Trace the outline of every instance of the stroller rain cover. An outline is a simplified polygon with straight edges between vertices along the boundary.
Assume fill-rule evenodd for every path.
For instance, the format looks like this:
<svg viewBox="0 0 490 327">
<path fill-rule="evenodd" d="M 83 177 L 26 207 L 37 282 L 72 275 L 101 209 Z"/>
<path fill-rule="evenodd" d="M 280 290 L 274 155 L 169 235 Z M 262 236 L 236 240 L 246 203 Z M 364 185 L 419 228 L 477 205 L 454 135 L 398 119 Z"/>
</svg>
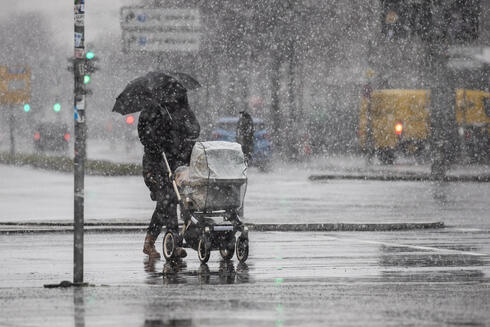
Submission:
<svg viewBox="0 0 490 327">
<path fill-rule="evenodd" d="M 203 182 L 222 180 L 246 180 L 246 166 L 244 160 L 244 156 L 240 144 L 234 142 L 216 141 L 209 141 L 207 142 L 196 142 L 191 155 L 189 175 L 189 180 L 190 184 L 195 184 Z"/>
<path fill-rule="evenodd" d="M 244 156 L 240 144 L 234 142 L 216 141 L 196 142 L 191 155 L 190 164 L 184 185 L 184 193 L 192 199 L 197 208 L 202 209 L 208 208 L 217 209 L 225 209 L 225 207 L 240 207 L 243 202 L 247 178 L 246 173 L 247 168 L 244 160 Z"/>
</svg>

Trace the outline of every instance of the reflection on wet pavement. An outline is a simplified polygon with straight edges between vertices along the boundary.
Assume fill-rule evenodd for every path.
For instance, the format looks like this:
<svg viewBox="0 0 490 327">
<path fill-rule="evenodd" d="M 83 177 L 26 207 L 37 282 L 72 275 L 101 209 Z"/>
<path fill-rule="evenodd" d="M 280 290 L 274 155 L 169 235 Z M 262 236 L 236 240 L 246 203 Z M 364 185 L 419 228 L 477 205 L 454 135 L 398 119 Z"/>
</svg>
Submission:
<svg viewBox="0 0 490 327">
<path fill-rule="evenodd" d="M 83 287 L 74 287 L 73 290 L 74 313 L 74 326 L 77 327 L 85 327 L 85 314 L 84 295 L 84 291 Z"/>
<path fill-rule="evenodd" d="M 395 256 L 383 255 L 380 256 L 380 265 L 387 267 L 397 266 L 406 267 L 458 267 L 481 266 L 486 265 L 486 262 L 475 256 L 469 256 L 448 254 L 446 255 L 434 254 L 420 255 L 404 254 Z"/>
<path fill-rule="evenodd" d="M 249 269 L 247 263 L 240 263 L 236 264 L 230 260 L 221 260 L 218 267 L 212 269 L 206 264 L 200 264 L 197 269 L 191 270 L 187 268 L 187 264 L 184 260 L 168 261 L 164 263 L 162 272 L 156 271 L 156 264 L 161 261 L 158 259 L 150 259 L 148 258 L 144 260 L 144 269 L 147 274 L 146 283 L 154 285 L 158 284 L 162 284 L 162 278 L 164 284 L 211 284 L 215 285 L 224 284 L 245 283 L 249 283 Z"/>
<path fill-rule="evenodd" d="M 445 253 L 446 254 L 434 253 L 425 249 L 415 249 L 403 247 L 394 247 L 383 245 L 380 246 L 380 265 L 386 267 L 398 266 L 403 267 L 457 267 L 482 266 L 489 264 L 489 257 L 468 254 L 464 254 L 464 250 L 472 253 L 479 250 L 475 247 L 463 246 L 442 246 L 433 244 L 425 247 L 433 247 L 437 246 L 438 249 L 445 249 L 461 251 L 461 254 Z"/>
<path fill-rule="evenodd" d="M 424 244 L 427 249 L 422 249 L 381 245 L 380 248 L 379 265 L 386 268 L 382 270 L 382 277 L 388 280 L 395 280 L 401 282 L 413 281 L 423 282 L 451 282 L 490 281 L 490 278 L 483 273 L 478 267 L 484 267 L 489 265 L 489 256 L 474 254 L 481 249 L 474 246 L 438 243 Z M 429 250 L 429 248 L 439 249 L 444 250 L 445 249 L 462 252 L 458 254 L 448 253 L 435 253 Z"/>
<path fill-rule="evenodd" d="M 298 326 L 307 324 L 312 326 L 337 325 L 385 325 L 465 325 L 483 325 L 490 322 L 488 311 L 490 265 L 489 258 L 490 248 L 487 231 L 472 230 L 463 232 L 447 229 L 405 232 L 357 233 L 285 233 L 275 232 L 251 233 L 250 256 L 246 264 L 240 264 L 234 259 L 223 262 L 218 252 L 213 252 L 207 265 L 201 265 L 194 251 L 183 261 L 148 260 L 140 252 L 141 234 L 86 234 L 86 281 L 97 286 L 83 289 L 43 289 L 40 285 L 70 278 L 72 270 L 72 235 L 0 236 L 0 257 L 4 260 L 0 275 L 0 326 L 87 326 L 106 325 L 129 326 Z M 13 242 L 23 247 L 12 247 Z"/>
<path fill-rule="evenodd" d="M 411 272 L 403 271 L 391 271 L 387 270 L 382 272 L 382 277 L 384 281 L 409 282 L 426 282 L 430 283 L 437 282 L 490 282 L 490 279 L 485 276 L 482 271 L 478 270 L 467 269 L 465 270 L 451 270 L 409 271 Z"/>
<path fill-rule="evenodd" d="M 207 265 L 201 265 L 193 250 L 183 261 L 167 265 L 164 260 L 149 260 L 139 252 L 140 234 L 111 234 L 109 238 L 104 235 L 88 234 L 86 242 L 86 280 L 92 283 L 112 285 L 128 285 L 145 284 L 150 285 L 181 284 L 199 285 L 208 283 L 217 285 L 261 282 L 284 283 L 303 280 L 330 281 L 351 279 L 355 281 L 378 280 L 388 272 L 393 276 L 392 271 L 404 271 L 404 276 L 413 273 L 420 277 L 420 271 L 436 274 L 440 271 L 457 270 L 481 271 L 485 279 L 490 275 L 490 247 L 486 231 L 474 231 L 455 234 L 449 229 L 441 231 L 387 232 L 377 233 L 291 233 L 269 232 L 254 233 L 251 244 L 250 257 L 246 265 L 239 264 L 235 258 L 228 262 L 222 261 L 218 253 L 214 251 Z M 34 240 L 30 235 L 18 235 L 14 241 L 24 246 L 12 249 L 12 236 L 0 238 L 0 256 L 3 260 L 3 266 L 0 272 L 0 287 L 30 287 L 70 279 L 72 271 L 72 238 L 68 235 L 36 235 Z M 468 276 L 478 276 L 471 271 Z"/>
<path fill-rule="evenodd" d="M 370 240 L 351 237 L 352 233 L 346 233 L 339 236 L 331 236 L 327 234 L 303 233 L 294 234 L 296 238 L 294 245 L 284 240 L 279 233 L 270 233 L 259 241 L 262 250 L 251 259 L 251 267 L 245 264 L 237 264 L 233 261 L 216 261 L 201 265 L 191 258 L 187 261 L 167 262 L 145 260 L 146 284 L 162 285 L 180 284 L 201 285 L 206 284 L 219 285 L 250 282 L 253 275 L 253 282 L 270 281 L 278 285 L 286 282 L 316 280 L 334 281 L 347 280 L 389 282 L 395 281 L 460 282 L 479 281 L 488 282 L 490 256 L 485 254 L 486 249 L 481 247 L 477 237 L 475 243 L 450 242 L 444 233 L 432 233 L 430 242 L 420 238 L 413 243 L 413 234 L 406 239 L 392 240 L 388 233 L 378 235 L 389 236 Z M 439 242 L 434 242 L 435 237 L 440 238 Z M 310 236 L 314 242 L 309 241 Z"/>
<path fill-rule="evenodd" d="M 144 270 L 147 274 L 147 277 L 145 281 L 148 284 L 158 284 L 157 278 L 158 279 L 160 275 L 160 274 L 156 272 L 156 265 L 158 261 L 159 263 L 159 259 L 151 258 L 145 258 L 143 262 L 144 262 Z"/>
<path fill-rule="evenodd" d="M 379 264 L 386 268 L 382 272 L 382 277 L 387 280 L 391 280 L 401 282 L 416 282 L 449 282 L 490 281 L 481 270 L 475 268 L 488 265 L 488 257 L 471 255 L 455 254 L 421 253 L 415 254 L 406 249 L 396 248 L 381 245 L 380 250 Z"/>
</svg>

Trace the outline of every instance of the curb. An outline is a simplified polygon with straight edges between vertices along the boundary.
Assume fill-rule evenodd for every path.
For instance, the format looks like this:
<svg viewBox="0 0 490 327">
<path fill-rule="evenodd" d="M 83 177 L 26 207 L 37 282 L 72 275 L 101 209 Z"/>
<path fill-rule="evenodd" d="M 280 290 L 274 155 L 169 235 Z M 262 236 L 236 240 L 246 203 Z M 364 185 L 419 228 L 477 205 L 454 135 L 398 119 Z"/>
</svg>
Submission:
<svg viewBox="0 0 490 327">
<path fill-rule="evenodd" d="M 333 231 L 387 231 L 410 230 L 421 229 L 445 228 L 444 222 L 430 222 L 426 223 L 422 222 L 420 223 L 370 223 L 366 224 L 354 223 L 334 223 L 312 224 L 250 224 L 249 226 L 250 230 L 259 231 L 273 231 L 296 232 L 317 232 L 324 231 L 328 232 Z"/>
<path fill-rule="evenodd" d="M 435 182 L 433 181 L 452 182 L 490 182 L 490 175 L 468 176 L 453 176 L 451 175 L 443 177 L 442 179 L 434 177 L 430 175 L 311 175 L 307 178 L 311 181 L 341 180 L 358 180 L 381 181 L 428 181 Z"/>
<path fill-rule="evenodd" d="M 276 231 L 283 232 L 342 232 L 347 231 L 362 232 L 385 231 L 402 231 L 426 229 L 437 229 L 446 227 L 443 222 L 417 222 L 415 223 L 377 223 L 367 224 L 345 223 L 291 224 L 246 224 L 251 231 L 264 232 Z M 53 233 L 73 233 L 73 225 L 64 223 L 59 224 L 51 223 L 28 223 L 24 224 L 20 223 L 0 223 L 0 234 L 30 234 Z M 93 223 L 85 225 L 84 231 L 88 233 L 113 233 L 146 232 L 147 225 L 137 224 L 132 225 L 126 224 Z"/>
</svg>

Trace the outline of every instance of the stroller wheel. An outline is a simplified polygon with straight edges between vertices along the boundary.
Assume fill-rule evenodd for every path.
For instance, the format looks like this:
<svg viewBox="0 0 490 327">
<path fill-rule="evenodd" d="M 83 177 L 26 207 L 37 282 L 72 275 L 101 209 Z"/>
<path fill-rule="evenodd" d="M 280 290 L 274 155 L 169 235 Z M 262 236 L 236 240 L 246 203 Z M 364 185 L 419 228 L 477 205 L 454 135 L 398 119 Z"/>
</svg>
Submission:
<svg viewBox="0 0 490 327">
<path fill-rule="evenodd" d="M 198 247 L 197 251 L 199 259 L 203 264 L 207 262 L 209 260 L 210 256 L 210 251 L 209 247 L 208 242 L 204 236 L 201 236 L 199 240 Z"/>
<path fill-rule="evenodd" d="M 246 237 L 241 235 L 237 240 L 236 245 L 236 256 L 238 260 L 242 263 L 246 261 L 248 257 L 249 251 L 249 242 L 248 237 Z"/>
<path fill-rule="evenodd" d="M 227 239 L 225 245 L 224 243 L 224 247 L 220 249 L 220 253 L 223 259 L 225 260 L 229 260 L 232 258 L 235 251 L 235 242 L 236 244 L 235 237 L 233 236 Z"/>
<path fill-rule="evenodd" d="M 166 260 L 170 260 L 175 258 L 175 251 L 177 247 L 175 234 L 170 231 L 167 231 L 164 237 L 163 244 L 163 253 Z"/>
</svg>

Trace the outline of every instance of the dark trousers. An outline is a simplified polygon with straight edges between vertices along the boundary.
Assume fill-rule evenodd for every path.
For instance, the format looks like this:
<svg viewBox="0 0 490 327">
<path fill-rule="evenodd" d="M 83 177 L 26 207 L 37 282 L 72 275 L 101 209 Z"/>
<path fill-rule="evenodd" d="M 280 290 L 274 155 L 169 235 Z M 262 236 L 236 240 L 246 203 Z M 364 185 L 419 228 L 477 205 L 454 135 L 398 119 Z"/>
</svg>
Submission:
<svg viewBox="0 0 490 327">
<path fill-rule="evenodd" d="M 143 175 L 145 183 L 151 192 L 151 199 L 157 202 L 156 207 L 153 213 L 150 224 L 147 232 L 156 237 L 161 233 L 163 225 L 167 225 L 167 230 L 171 229 L 178 230 L 178 225 L 177 208 L 178 200 L 170 180 L 168 176 L 168 172 L 161 153 L 153 153 L 146 149 L 143 158 Z M 167 158 L 170 168 L 174 171 L 179 166 L 189 164 L 191 154 L 195 141 L 180 140 L 180 145 L 174 144 L 175 148 L 175 152 L 168 151 Z"/>
<path fill-rule="evenodd" d="M 176 196 L 171 193 L 164 192 L 162 191 L 155 195 L 157 203 L 150 222 L 147 232 L 156 238 L 162 232 L 162 228 L 165 224 L 168 230 L 173 230 L 177 232 L 178 228 L 177 205 Z M 173 188 L 172 190 L 167 190 L 173 192 Z"/>
<path fill-rule="evenodd" d="M 147 231 L 156 238 L 161 232 L 163 225 L 167 225 L 167 229 L 172 229 L 177 230 L 178 226 L 177 207 L 178 201 L 171 182 L 168 177 L 168 173 L 163 161 L 161 154 L 149 154 L 145 153 L 143 157 L 143 174 L 145 183 L 150 190 L 152 200 L 157 202 Z M 169 157 L 170 164 L 172 167 L 173 161 Z"/>
</svg>

